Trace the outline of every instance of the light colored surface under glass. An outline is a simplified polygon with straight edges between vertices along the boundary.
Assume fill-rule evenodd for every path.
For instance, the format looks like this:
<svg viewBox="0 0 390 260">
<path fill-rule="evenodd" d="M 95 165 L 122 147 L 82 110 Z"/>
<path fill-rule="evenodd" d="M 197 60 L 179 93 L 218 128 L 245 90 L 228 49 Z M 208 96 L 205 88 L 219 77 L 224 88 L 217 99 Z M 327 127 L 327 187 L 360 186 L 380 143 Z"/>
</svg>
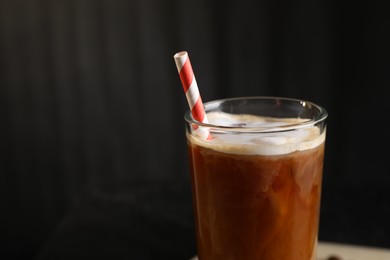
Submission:
<svg viewBox="0 0 390 260">
<path fill-rule="evenodd" d="M 318 260 L 325 260 L 330 259 L 328 258 L 332 256 L 336 256 L 343 260 L 351 260 L 349 259 L 358 260 L 390 260 L 390 249 L 373 247 L 353 245 L 347 244 L 343 244 L 328 242 L 320 241 L 318 247 Z M 197 260 L 197 257 L 194 257 L 189 260 Z"/>
</svg>

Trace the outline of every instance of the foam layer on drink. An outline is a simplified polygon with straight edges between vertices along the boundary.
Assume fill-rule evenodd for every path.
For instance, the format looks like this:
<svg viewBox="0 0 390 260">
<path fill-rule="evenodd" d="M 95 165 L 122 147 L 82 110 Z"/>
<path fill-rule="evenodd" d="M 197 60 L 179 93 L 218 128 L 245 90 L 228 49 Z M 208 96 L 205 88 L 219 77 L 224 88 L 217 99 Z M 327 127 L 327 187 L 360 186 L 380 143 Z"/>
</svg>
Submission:
<svg viewBox="0 0 390 260">
<path fill-rule="evenodd" d="M 325 131 L 321 133 L 319 127 L 308 124 L 303 127 L 299 127 L 293 130 L 274 132 L 264 132 L 260 133 L 255 131 L 249 131 L 255 128 L 266 128 L 264 127 L 282 128 L 289 125 L 298 124 L 309 120 L 308 119 L 290 118 L 283 119 L 279 118 L 261 117 L 250 115 L 234 115 L 221 112 L 209 112 L 207 116 L 209 123 L 214 125 L 230 127 L 244 127 L 244 132 L 242 133 L 223 131 L 211 129 L 212 140 L 204 140 L 194 135 L 189 135 L 188 138 L 192 143 L 225 153 L 251 155 L 278 155 L 290 153 L 296 151 L 300 151 L 314 148 L 321 144 L 325 141 Z"/>
</svg>

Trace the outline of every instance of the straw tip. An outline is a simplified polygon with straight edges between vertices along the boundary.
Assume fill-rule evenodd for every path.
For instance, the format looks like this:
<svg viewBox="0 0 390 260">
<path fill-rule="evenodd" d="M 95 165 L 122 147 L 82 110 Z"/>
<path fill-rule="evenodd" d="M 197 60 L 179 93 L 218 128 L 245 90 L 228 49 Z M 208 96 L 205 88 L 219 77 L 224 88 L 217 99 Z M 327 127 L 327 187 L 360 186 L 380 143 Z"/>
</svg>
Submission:
<svg viewBox="0 0 390 260">
<path fill-rule="evenodd" d="M 182 58 L 188 55 L 187 51 L 179 51 L 181 52 L 177 52 L 174 56 L 175 59 Z"/>
</svg>

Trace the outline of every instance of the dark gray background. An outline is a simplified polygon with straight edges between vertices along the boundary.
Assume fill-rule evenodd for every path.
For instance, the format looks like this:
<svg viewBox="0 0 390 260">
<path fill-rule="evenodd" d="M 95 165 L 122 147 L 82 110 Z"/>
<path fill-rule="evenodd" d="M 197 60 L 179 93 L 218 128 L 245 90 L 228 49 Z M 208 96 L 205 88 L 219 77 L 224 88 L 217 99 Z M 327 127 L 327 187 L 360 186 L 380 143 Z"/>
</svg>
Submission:
<svg viewBox="0 0 390 260">
<path fill-rule="evenodd" d="M 185 259 L 196 253 L 194 245 L 190 190 L 184 133 L 183 113 L 188 108 L 173 58 L 174 53 L 184 50 L 189 52 L 203 100 L 252 95 L 275 95 L 306 99 L 324 106 L 329 111 L 321 216 L 320 239 L 331 241 L 386 247 L 390 247 L 389 165 L 389 107 L 388 90 L 390 81 L 389 20 L 388 10 L 375 1 L 350 2 L 333 0 L 307 1 L 225 1 L 91 0 L 0 0 L 0 206 L 0 255 L 7 259 L 27 259 L 37 257 L 44 259 L 85 259 L 92 255 L 96 259 L 145 259 L 166 256 L 172 259 Z"/>
</svg>

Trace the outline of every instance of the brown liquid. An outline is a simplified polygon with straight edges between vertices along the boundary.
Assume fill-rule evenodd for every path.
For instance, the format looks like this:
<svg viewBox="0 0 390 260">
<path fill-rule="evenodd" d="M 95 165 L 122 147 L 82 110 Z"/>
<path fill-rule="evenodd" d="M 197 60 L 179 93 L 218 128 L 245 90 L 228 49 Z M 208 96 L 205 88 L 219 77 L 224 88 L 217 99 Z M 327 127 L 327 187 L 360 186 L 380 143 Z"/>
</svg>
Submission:
<svg viewBox="0 0 390 260">
<path fill-rule="evenodd" d="M 253 259 L 270 260 L 315 260 L 316 248 L 318 230 L 322 172 L 323 168 L 324 143 L 313 149 L 275 156 L 243 155 L 226 154 L 193 144 L 188 142 L 189 149 L 196 228 L 198 254 L 199 260 L 210 260 L 214 259 L 223 260 L 238 259 L 249 260 Z"/>
</svg>

